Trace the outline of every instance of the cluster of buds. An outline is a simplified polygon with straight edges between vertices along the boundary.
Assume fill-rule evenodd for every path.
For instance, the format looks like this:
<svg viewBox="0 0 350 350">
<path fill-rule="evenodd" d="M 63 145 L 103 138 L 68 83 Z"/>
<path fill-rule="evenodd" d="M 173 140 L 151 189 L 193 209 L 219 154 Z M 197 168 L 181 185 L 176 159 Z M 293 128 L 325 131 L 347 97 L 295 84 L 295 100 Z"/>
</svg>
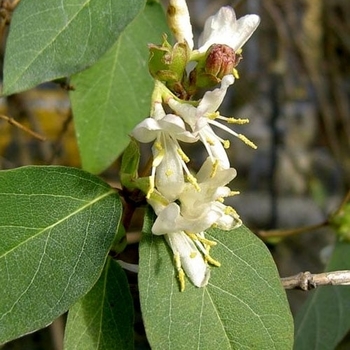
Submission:
<svg viewBox="0 0 350 350">
<path fill-rule="evenodd" d="M 222 7 L 217 14 L 207 20 L 202 34 L 199 40 L 199 49 L 194 49 L 192 29 L 189 14 L 185 0 L 171 0 L 168 10 L 168 22 L 177 42 L 172 47 L 164 35 L 162 46 L 150 45 L 150 70 L 155 82 L 150 116 L 136 126 L 132 132 L 132 137 L 142 143 L 153 142 L 152 151 L 153 158 L 150 173 L 146 185 L 145 178 L 138 179 L 134 178 L 134 186 L 144 190 L 148 202 L 154 210 L 157 216 L 152 229 L 154 235 L 163 235 L 173 252 L 181 290 L 185 289 L 185 274 L 196 287 L 204 287 L 208 282 L 210 271 L 209 265 L 220 266 L 220 263 L 210 256 L 209 250 L 217 243 L 205 238 L 205 231 L 212 227 L 217 227 L 224 230 L 231 230 L 241 225 L 241 220 L 233 208 L 224 204 L 224 199 L 235 194 L 227 185 L 236 175 L 236 171 L 230 164 L 226 151 L 230 144 L 228 140 L 223 139 L 215 133 L 213 126 L 239 138 L 252 147 L 257 147 L 243 135 L 235 133 L 232 129 L 220 122 L 243 124 L 249 120 L 223 117 L 218 111 L 228 89 L 238 76 L 236 67 L 241 58 L 241 49 L 259 24 L 259 17 L 255 15 L 248 15 L 237 20 L 233 9 L 229 7 Z M 190 160 L 181 147 L 180 142 L 185 143 L 202 142 L 208 155 L 205 161 L 196 174 L 192 173 L 187 165 Z M 200 100 L 194 99 L 200 87 L 208 89 Z M 189 61 L 196 66 L 188 73 Z"/>
</svg>

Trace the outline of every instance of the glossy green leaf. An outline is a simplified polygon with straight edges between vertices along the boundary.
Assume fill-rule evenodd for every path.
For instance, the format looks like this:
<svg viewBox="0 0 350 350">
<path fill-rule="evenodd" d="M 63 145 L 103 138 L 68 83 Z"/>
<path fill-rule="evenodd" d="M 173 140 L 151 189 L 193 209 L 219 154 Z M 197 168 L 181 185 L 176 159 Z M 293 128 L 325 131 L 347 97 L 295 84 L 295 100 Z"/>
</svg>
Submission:
<svg viewBox="0 0 350 350">
<path fill-rule="evenodd" d="M 91 291 L 76 303 L 69 311 L 65 334 L 65 350 L 118 350 L 122 349 L 124 350 L 133 349 L 133 307 L 132 300 L 127 279 L 124 272 L 118 263 L 108 257 L 106 265 L 99 279 Z"/>
<path fill-rule="evenodd" d="M 0 344 L 47 325 L 64 312 L 92 288 L 100 275 L 120 220 L 121 208 L 119 197 L 108 185 L 96 177 L 79 169 L 63 167 L 37 167 L 31 166 L 0 172 L 0 287 Z"/>
<path fill-rule="evenodd" d="M 302 307 L 295 320 L 295 349 L 299 350 L 320 349 L 334 349 L 336 346 L 350 330 L 350 286 L 322 286 L 311 292 L 311 294 L 306 302 Z M 337 242 L 329 264 L 327 266 L 326 271 L 350 270 L 350 242 Z"/>
<path fill-rule="evenodd" d="M 145 4 L 145 0 L 110 0 L 106 1 L 94 0 L 52 0 L 48 1 L 26 0 L 20 2 L 13 15 L 5 53 L 4 70 L 4 86 L 3 93 L 7 95 L 28 89 L 44 82 L 63 77 L 69 76 L 93 64 L 111 47 L 128 23 L 132 21 Z"/>
<path fill-rule="evenodd" d="M 93 173 L 99 173 L 105 169 L 119 156 L 130 140 L 128 134 L 137 123 L 149 115 L 150 100 L 153 87 L 153 83 L 147 67 L 148 57 L 148 43 L 154 42 L 158 43 L 162 40 L 161 36 L 167 29 L 164 13 L 160 4 L 154 3 L 146 6 L 144 12 L 137 17 L 123 33 L 115 45 L 91 68 L 74 76 L 71 82 L 76 89 L 70 93 L 77 137 L 83 168 Z"/>
<path fill-rule="evenodd" d="M 230 232 L 213 229 L 206 236 L 218 243 L 211 251 L 211 255 L 223 265 L 219 268 L 212 268 L 211 275 L 208 286 L 204 288 L 196 288 L 187 280 L 185 292 L 180 292 L 173 263 L 173 257 L 163 238 L 149 233 L 152 222 L 149 217 L 145 225 L 145 231 L 140 248 L 140 261 L 139 284 L 142 312 L 148 339 L 153 349 L 204 349 L 208 350 L 243 349 L 291 349 L 293 342 L 293 323 L 285 293 L 281 285 L 277 269 L 265 245 L 251 232 L 247 228 L 243 227 Z"/>
</svg>

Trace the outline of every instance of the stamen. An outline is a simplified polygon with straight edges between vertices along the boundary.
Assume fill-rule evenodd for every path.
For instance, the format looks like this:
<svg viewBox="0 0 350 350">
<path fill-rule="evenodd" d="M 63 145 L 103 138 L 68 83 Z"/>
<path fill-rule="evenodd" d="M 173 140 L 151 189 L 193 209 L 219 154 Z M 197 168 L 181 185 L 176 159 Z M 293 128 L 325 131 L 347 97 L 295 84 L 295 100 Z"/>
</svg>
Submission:
<svg viewBox="0 0 350 350">
<path fill-rule="evenodd" d="M 233 68 L 233 73 L 232 71 L 233 76 L 237 79 L 239 79 L 239 74 L 237 69 L 235 68 Z"/>
<path fill-rule="evenodd" d="M 238 134 L 238 138 L 241 140 L 247 145 L 254 149 L 257 149 L 257 146 L 251 141 L 246 137 L 244 135 L 240 134 Z"/>
<path fill-rule="evenodd" d="M 213 164 L 212 171 L 211 170 L 210 178 L 213 178 L 216 174 L 219 164 L 219 161 L 216 159 Z"/>
<path fill-rule="evenodd" d="M 150 187 L 146 195 L 146 198 L 149 199 L 150 199 L 151 195 L 154 191 L 155 185 L 155 173 L 156 167 L 152 167 L 151 177 L 150 175 L 149 178 L 149 185 Z"/>
<path fill-rule="evenodd" d="M 199 193 L 201 190 L 201 189 L 198 184 L 197 181 L 197 180 L 193 175 L 189 174 L 187 174 L 186 177 L 189 183 L 191 183 Z"/>
<path fill-rule="evenodd" d="M 228 149 L 230 146 L 230 141 L 228 140 L 223 140 L 223 143 L 222 141 L 224 149 Z"/>
<path fill-rule="evenodd" d="M 214 120 L 209 120 L 208 122 L 211 124 L 216 126 L 221 129 L 226 131 L 231 134 L 237 137 L 247 145 L 253 148 L 253 149 L 257 149 L 257 146 L 251 141 L 248 138 L 241 134 L 237 134 L 236 132 L 224 125 Z"/>
<path fill-rule="evenodd" d="M 221 263 L 218 261 L 214 259 L 208 254 L 207 253 L 204 257 L 205 261 L 212 265 L 219 267 L 221 266 Z"/>
<path fill-rule="evenodd" d="M 180 290 L 181 292 L 184 291 L 185 287 L 185 274 L 181 266 L 181 262 L 179 253 L 178 252 L 174 254 L 174 258 L 175 266 L 178 272 L 178 276 L 177 276 L 179 280 L 180 286 Z"/>
<path fill-rule="evenodd" d="M 177 148 L 177 152 L 180 156 L 182 160 L 186 163 L 188 163 L 190 161 L 189 157 L 185 154 L 181 148 Z"/>
<path fill-rule="evenodd" d="M 220 117 L 220 113 L 217 111 L 218 112 L 206 113 L 205 116 L 206 117 L 209 119 L 213 120 Z"/>
<path fill-rule="evenodd" d="M 154 146 L 160 153 L 163 149 L 162 144 L 160 142 L 156 141 L 155 143 L 154 141 Z"/>
<path fill-rule="evenodd" d="M 168 169 L 167 171 L 166 169 L 165 175 L 168 177 L 172 176 L 174 172 L 170 169 Z"/>
<path fill-rule="evenodd" d="M 208 246 L 216 246 L 217 244 L 217 242 L 209 240 L 205 238 L 194 233 L 188 232 L 184 232 L 195 242 L 197 241 L 202 243 Z"/>
<path fill-rule="evenodd" d="M 222 120 L 230 124 L 236 124 L 241 125 L 249 123 L 249 119 L 245 118 L 245 119 L 240 118 L 228 117 L 221 116 L 216 119 L 218 119 Z"/>
<path fill-rule="evenodd" d="M 240 193 L 240 191 L 231 191 L 229 195 L 229 196 L 233 196 L 241 194 Z"/>
<path fill-rule="evenodd" d="M 206 141 L 210 146 L 214 146 L 215 144 L 215 143 L 212 139 L 208 138 L 207 137 Z"/>
</svg>

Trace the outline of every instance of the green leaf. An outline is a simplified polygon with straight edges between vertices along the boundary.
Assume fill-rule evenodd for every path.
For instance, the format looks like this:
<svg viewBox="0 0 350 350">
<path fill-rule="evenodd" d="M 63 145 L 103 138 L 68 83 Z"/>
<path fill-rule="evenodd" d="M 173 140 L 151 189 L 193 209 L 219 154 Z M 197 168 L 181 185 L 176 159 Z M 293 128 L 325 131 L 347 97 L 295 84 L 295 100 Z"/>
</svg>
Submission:
<svg viewBox="0 0 350 350">
<path fill-rule="evenodd" d="M 230 232 L 213 229 L 205 236 L 219 243 L 211 251 L 213 258 L 221 261 L 222 267 L 212 269 L 208 287 L 196 288 L 187 280 L 185 292 L 180 292 L 173 263 L 173 257 L 163 238 L 150 233 L 152 221 L 149 217 L 145 224 L 145 231 L 140 248 L 140 261 L 139 284 L 142 311 L 147 337 L 153 349 L 204 349 L 208 350 L 243 349 L 291 349 L 293 341 L 293 323 L 285 293 L 281 285 L 276 267 L 266 247 L 254 234 L 243 226 Z"/>
<path fill-rule="evenodd" d="M 100 275 L 120 220 L 121 208 L 119 197 L 108 185 L 96 177 L 79 169 L 63 167 L 36 167 L 32 166 L 0 172 L 0 287 L 0 344 L 47 325 L 65 311 L 92 288 Z"/>
<path fill-rule="evenodd" d="M 121 0 L 106 1 L 94 0 L 52 0 L 48 1 L 26 0 L 20 2 L 12 18 L 5 54 L 4 69 L 4 86 L 3 93 L 6 95 L 25 90 L 44 82 L 71 75 L 86 68 L 96 62 L 113 44 L 124 29 L 135 17 L 145 4 L 145 0 L 131 0 L 127 1 Z"/>
<path fill-rule="evenodd" d="M 297 315 L 295 322 L 295 349 L 299 350 L 320 349 L 334 349 L 350 329 L 350 286 L 322 286 L 311 292 L 311 294 Z M 329 264 L 327 266 L 326 271 L 335 271 L 339 270 L 350 269 L 350 244 L 347 242 L 337 242 Z"/>
<path fill-rule="evenodd" d="M 124 272 L 118 263 L 109 258 L 101 276 L 91 291 L 76 303 L 69 311 L 65 336 L 65 350 L 94 350 L 98 349 L 109 350 L 124 350 L 133 349 L 133 305 L 127 279 Z"/>
<path fill-rule="evenodd" d="M 83 168 L 93 173 L 99 173 L 108 167 L 119 156 L 130 140 L 128 134 L 137 123 L 149 115 L 150 102 L 153 85 L 152 79 L 148 72 L 147 64 L 148 60 L 148 43 L 160 41 L 162 33 L 168 31 L 163 10 L 160 4 L 154 3 L 151 5 L 147 5 L 143 13 L 138 16 L 123 33 L 117 42 L 101 60 L 92 67 L 85 71 L 73 76 L 71 83 L 76 89 L 70 93 L 77 137 Z"/>
</svg>

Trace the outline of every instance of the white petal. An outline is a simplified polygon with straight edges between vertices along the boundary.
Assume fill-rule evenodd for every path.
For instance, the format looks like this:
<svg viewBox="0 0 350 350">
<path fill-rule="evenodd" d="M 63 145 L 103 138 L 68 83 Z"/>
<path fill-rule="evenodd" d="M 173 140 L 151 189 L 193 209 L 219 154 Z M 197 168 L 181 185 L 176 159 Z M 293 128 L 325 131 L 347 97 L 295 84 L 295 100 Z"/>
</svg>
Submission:
<svg viewBox="0 0 350 350">
<path fill-rule="evenodd" d="M 159 124 L 162 128 L 162 129 L 170 134 L 173 138 L 184 142 L 191 143 L 198 141 L 198 137 L 194 136 L 191 132 L 187 131 L 183 119 L 176 115 L 172 114 L 168 114 L 161 120 L 159 120 Z"/>
<path fill-rule="evenodd" d="M 230 74 L 223 77 L 220 88 L 217 88 L 211 91 L 207 91 L 204 95 L 197 109 L 197 114 L 203 115 L 207 113 L 212 113 L 217 111 L 223 100 L 226 94 L 228 87 L 234 83 L 234 76 Z"/>
<path fill-rule="evenodd" d="M 195 125 L 197 121 L 197 117 L 196 115 L 197 111 L 196 107 L 193 106 L 187 103 L 185 103 L 179 102 L 174 99 L 169 99 L 168 104 L 171 109 L 176 113 L 183 118 L 183 120 L 193 128 Z"/>
<path fill-rule="evenodd" d="M 163 142 L 162 146 L 164 149 L 164 153 L 161 161 L 156 170 L 156 187 L 161 194 L 170 201 L 175 200 L 182 191 L 184 184 L 184 179 L 182 163 L 180 155 L 177 152 L 177 145 L 169 136 L 163 135 Z M 156 154 L 157 149 L 153 147 L 153 150 Z"/>
<path fill-rule="evenodd" d="M 134 128 L 131 134 L 135 139 L 141 142 L 147 143 L 153 141 L 157 136 L 161 128 L 157 121 L 152 118 L 146 118 Z"/>
<path fill-rule="evenodd" d="M 210 271 L 201 254 L 193 242 L 186 234 L 182 232 L 177 233 L 169 234 L 165 236 L 166 239 L 174 254 L 178 253 L 179 254 L 182 267 L 186 274 L 192 282 L 196 287 L 204 287 L 208 282 L 210 275 Z"/>
<path fill-rule="evenodd" d="M 247 15 L 241 18 L 237 22 L 235 12 L 231 7 L 225 6 L 220 9 L 214 16 L 209 17 L 205 23 L 204 30 L 200 38 L 198 51 L 202 53 L 207 51 L 210 46 L 214 44 L 224 44 L 230 46 L 234 51 L 238 51 L 250 37 L 256 29 L 260 22 L 259 16 L 255 15 Z"/>
</svg>

